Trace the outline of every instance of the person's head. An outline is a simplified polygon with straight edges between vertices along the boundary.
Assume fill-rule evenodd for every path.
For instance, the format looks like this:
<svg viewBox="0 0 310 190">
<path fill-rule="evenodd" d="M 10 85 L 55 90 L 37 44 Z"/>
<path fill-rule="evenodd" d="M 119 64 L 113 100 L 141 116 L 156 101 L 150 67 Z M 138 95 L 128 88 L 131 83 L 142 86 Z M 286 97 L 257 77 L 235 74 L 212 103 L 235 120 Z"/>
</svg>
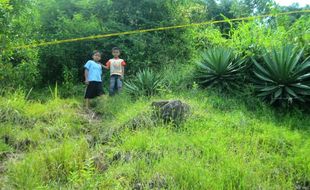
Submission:
<svg viewBox="0 0 310 190">
<path fill-rule="evenodd" d="M 92 55 L 92 59 L 97 62 L 99 62 L 101 59 L 101 54 L 98 50 L 94 50 L 96 51 L 93 51 Z"/>
<path fill-rule="evenodd" d="M 120 49 L 121 48 L 115 47 L 112 49 L 112 55 L 116 58 L 118 58 L 119 57 L 121 52 Z"/>
</svg>

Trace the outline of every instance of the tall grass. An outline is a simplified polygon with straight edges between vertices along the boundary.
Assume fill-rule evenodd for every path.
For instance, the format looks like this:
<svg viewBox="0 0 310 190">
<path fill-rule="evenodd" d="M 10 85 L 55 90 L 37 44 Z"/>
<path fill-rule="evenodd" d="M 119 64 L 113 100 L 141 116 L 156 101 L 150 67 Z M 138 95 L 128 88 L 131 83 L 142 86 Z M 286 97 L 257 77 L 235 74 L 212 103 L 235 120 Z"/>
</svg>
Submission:
<svg viewBox="0 0 310 190">
<path fill-rule="evenodd" d="M 21 94 L 17 93 L 13 96 L 0 98 L 0 106 L 7 109 L 18 110 L 20 118 L 34 118 L 33 125 L 26 128 L 20 123 L 15 123 L 14 119 L 10 117 L 1 123 L 0 140 L 1 159 L 0 166 L 6 168 L 0 179 L 2 189 L 286 189 L 307 188 L 310 180 L 310 171 L 309 167 L 310 159 L 310 118 L 307 114 L 293 111 L 288 114 L 280 114 L 264 105 L 257 105 L 254 110 L 243 100 L 203 91 L 196 91 L 176 94 L 172 93 L 146 99 L 142 98 L 133 102 L 125 93 L 112 98 L 104 97 L 98 99 L 94 108 L 98 117 L 95 122 L 89 120 L 77 101 L 73 99 L 61 100 L 51 100 L 45 103 L 26 101 Z M 147 122 L 141 122 L 139 127 L 130 127 L 130 122 L 142 119 L 149 118 L 151 101 L 159 99 L 180 99 L 191 106 L 191 117 L 178 128 L 168 125 L 159 124 L 155 126 Z M 18 149 L 18 145 L 23 144 L 27 139 L 30 143 L 23 149 Z"/>
</svg>

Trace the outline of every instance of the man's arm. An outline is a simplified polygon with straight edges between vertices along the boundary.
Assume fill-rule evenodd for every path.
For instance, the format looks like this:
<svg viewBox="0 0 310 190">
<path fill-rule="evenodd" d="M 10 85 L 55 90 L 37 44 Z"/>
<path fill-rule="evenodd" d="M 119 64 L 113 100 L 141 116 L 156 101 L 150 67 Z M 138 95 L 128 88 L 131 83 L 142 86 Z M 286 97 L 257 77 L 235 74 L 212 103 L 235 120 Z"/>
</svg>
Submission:
<svg viewBox="0 0 310 190">
<path fill-rule="evenodd" d="M 105 65 L 100 63 L 100 66 L 101 64 L 102 68 L 107 69 L 109 68 Z"/>
<path fill-rule="evenodd" d="M 89 84 L 88 77 L 89 72 L 88 69 L 85 69 L 84 74 L 85 80 L 85 84 L 89 85 L 87 84 Z"/>
<path fill-rule="evenodd" d="M 110 59 L 109 62 L 108 60 L 104 68 L 106 69 L 110 69 L 111 61 L 110 63 Z"/>
<path fill-rule="evenodd" d="M 122 79 L 124 79 L 125 69 L 124 65 L 123 67 L 122 65 Z"/>
<path fill-rule="evenodd" d="M 124 79 L 125 70 L 126 62 L 124 61 L 121 63 L 122 67 L 122 79 Z"/>
</svg>

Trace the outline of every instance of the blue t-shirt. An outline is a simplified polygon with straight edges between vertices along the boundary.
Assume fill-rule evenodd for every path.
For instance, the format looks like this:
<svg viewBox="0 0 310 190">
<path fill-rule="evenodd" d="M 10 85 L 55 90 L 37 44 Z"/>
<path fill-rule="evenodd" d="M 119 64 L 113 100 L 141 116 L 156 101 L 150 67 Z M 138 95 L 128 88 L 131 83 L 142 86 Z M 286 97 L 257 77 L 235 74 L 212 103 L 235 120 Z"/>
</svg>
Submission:
<svg viewBox="0 0 310 190">
<path fill-rule="evenodd" d="M 102 71 L 102 66 L 94 61 L 93 60 L 89 60 L 84 66 L 84 68 L 88 70 L 88 81 L 91 81 L 102 82 L 102 77 L 101 79 Z"/>
</svg>

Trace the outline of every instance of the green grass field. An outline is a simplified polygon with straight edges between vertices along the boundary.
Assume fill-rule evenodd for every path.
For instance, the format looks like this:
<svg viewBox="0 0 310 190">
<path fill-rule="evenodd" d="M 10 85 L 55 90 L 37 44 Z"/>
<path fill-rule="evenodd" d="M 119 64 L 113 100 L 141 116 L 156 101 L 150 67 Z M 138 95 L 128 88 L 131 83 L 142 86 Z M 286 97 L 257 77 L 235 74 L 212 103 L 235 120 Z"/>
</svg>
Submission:
<svg viewBox="0 0 310 190">
<path fill-rule="evenodd" d="M 43 103 L 36 101 L 26 101 L 23 93 L 16 93 L 6 97 L 0 97 L 0 120 L 1 124 L 0 137 L 0 189 L 187 189 L 310 189 L 310 119 L 309 115 L 296 110 L 289 113 L 270 108 L 255 100 L 244 102 L 243 100 L 220 96 L 214 93 L 196 90 L 180 94 L 166 94 L 150 99 L 143 98 L 135 101 L 131 100 L 125 95 L 112 98 L 104 97 L 97 100 L 93 106 L 94 114 L 83 111 L 82 99 L 61 99 L 55 98 Z M 150 105 L 152 101 L 162 99 L 179 99 L 189 104 L 191 108 L 191 114 L 186 122 L 179 126 L 159 124 L 155 125 L 151 122 Z M 134 125 L 132 121 L 140 121 Z"/>
</svg>

